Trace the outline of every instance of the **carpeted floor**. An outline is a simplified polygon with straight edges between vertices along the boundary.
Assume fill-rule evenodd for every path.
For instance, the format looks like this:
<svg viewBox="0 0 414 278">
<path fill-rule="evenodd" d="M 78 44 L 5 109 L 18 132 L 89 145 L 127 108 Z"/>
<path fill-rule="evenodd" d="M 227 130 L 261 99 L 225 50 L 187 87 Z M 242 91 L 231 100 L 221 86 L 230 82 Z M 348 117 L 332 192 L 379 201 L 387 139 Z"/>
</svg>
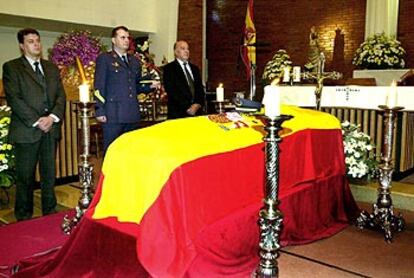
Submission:
<svg viewBox="0 0 414 278">
<path fill-rule="evenodd" d="M 404 218 L 407 222 L 407 229 L 402 232 L 396 234 L 392 243 L 385 243 L 382 234 L 376 231 L 366 230 L 361 231 L 354 226 L 350 226 L 335 236 L 306 245 L 290 246 L 282 249 L 278 261 L 279 265 L 280 277 L 315 277 L 322 278 L 327 277 L 414 277 L 414 266 L 413 262 L 414 254 L 414 212 L 403 211 Z M 9 274 L 10 266 L 14 264 L 19 260 L 34 254 L 39 256 L 43 253 L 52 251 L 60 246 L 67 238 L 61 231 L 60 226 L 64 213 L 57 214 L 0 227 L 0 274 L 5 275 Z M 364 203 L 359 203 L 360 207 L 369 211 L 371 210 L 371 205 Z"/>
</svg>

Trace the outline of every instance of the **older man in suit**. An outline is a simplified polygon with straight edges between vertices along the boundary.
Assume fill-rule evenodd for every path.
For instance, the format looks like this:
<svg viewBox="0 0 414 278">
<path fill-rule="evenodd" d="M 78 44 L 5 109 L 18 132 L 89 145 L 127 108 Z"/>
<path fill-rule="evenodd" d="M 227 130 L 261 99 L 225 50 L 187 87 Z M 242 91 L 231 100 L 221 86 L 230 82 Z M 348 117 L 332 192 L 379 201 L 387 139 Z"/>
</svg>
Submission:
<svg viewBox="0 0 414 278">
<path fill-rule="evenodd" d="M 174 52 L 176 60 L 164 66 L 163 73 L 164 86 L 168 96 L 168 118 L 172 119 L 192 116 L 201 114 L 205 96 L 204 89 L 201 78 L 200 72 L 196 65 L 189 62 L 190 51 L 188 43 L 182 40 L 176 42 L 174 45 Z"/>
<path fill-rule="evenodd" d="M 15 215 L 17 220 L 31 219 L 33 212 L 33 194 L 36 164 L 39 162 L 41 189 L 41 198 L 43 215 L 55 212 L 56 200 L 54 189 L 55 179 L 55 159 L 57 142 L 60 137 L 60 129 L 65 109 L 65 94 L 57 67 L 49 61 L 41 59 L 41 45 L 40 36 L 37 30 L 28 28 L 19 31 L 17 35 L 19 46 L 23 55 L 19 58 L 9 61 L 3 65 L 3 80 L 7 101 L 12 110 L 9 139 L 15 147 L 16 189 Z"/>
<path fill-rule="evenodd" d="M 96 63 L 95 80 L 94 85 L 99 94 L 96 94 L 96 119 L 102 123 L 104 147 L 105 152 L 111 143 L 119 136 L 125 132 L 133 130 L 138 128 L 140 117 L 139 106 L 137 96 L 138 92 L 147 92 L 160 85 L 156 83 L 149 85 L 141 85 L 141 69 L 139 61 L 134 56 L 127 53 L 129 46 L 129 30 L 124 26 L 117 26 L 112 31 L 112 41 L 113 49 L 109 52 L 100 54 L 97 59 Z"/>
</svg>

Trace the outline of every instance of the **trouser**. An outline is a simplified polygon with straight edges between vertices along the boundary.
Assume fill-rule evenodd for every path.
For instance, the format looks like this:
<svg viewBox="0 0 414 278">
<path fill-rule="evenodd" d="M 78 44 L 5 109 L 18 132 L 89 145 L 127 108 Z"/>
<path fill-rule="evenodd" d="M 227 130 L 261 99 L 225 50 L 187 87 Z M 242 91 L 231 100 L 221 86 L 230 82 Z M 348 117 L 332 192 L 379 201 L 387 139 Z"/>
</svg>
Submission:
<svg viewBox="0 0 414 278">
<path fill-rule="evenodd" d="M 118 137 L 124 133 L 130 131 L 137 129 L 138 129 L 139 125 L 138 123 L 105 123 L 102 125 L 103 129 L 103 139 L 104 151 L 106 154 L 106 151 L 110 144 Z"/>
<path fill-rule="evenodd" d="M 35 174 L 37 162 L 39 162 L 42 214 L 45 215 L 55 212 L 55 208 L 57 203 L 54 190 L 56 170 L 55 162 L 56 150 L 56 140 L 47 133 L 42 136 L 40 140 L 34 143 L 15 143 L 16 188 L 15 215 L 18 221 L 32 218 L 33 212 L 33 192 L 35 184 Z"/>
</svg>

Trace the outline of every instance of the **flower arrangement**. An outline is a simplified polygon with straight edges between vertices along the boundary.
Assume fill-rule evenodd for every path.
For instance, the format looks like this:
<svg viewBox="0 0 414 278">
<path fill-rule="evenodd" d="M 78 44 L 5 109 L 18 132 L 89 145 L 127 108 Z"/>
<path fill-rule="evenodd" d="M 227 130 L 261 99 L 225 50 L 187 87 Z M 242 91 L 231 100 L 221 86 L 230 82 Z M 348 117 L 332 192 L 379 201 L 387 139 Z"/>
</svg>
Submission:
<svg viewBox="0 0 414 278">
<path fill-rule="evenodd" d="M 80 60 L 85 69 L 86 78 L 93 84 L 93 80 L 95 68 L 95 61 L 98 55 L 105 50 L 105 49 L 99 38 L 94 36 L 88 31 L 70 31 L 72 32 L 65 33 L 59 36 L 49 53 L 50 60 L 57 65 L 60 70 L 62 80 L 65 85 L 73 87 L 76 87 L 81 84 L 81 78 L 76 66 L 76 57 L 79 57 Z"/>
<path fill-rule="evenodd" d="M 13 185 L 15 180 L 14 175 L 14 159 L 13 146 L 7 142 L 10 120 L 11 109 L 7 106 L 0 106 L 0 187 L 9 187 Z"/>
<path fill-rule="evenodd" d="M 130 49 L 134 51 L 135 57 L 140 61 L 141 67 L 141 72 L 143 79 L 161 81 L 162 77 L 162 72 L 159 67 L 156 66 L 154 61 L 155 55 L 149 52 L 149 47 L 151 43 L 149 39 L 139 42 L 138 38 L 137 41 L 130 41 Z M 158 100 L 166 100 L 167 96 L 166 92 L 161 88 L 160 90 L 156 90 L 148 94 L 142 92 L 138 97 L 139 101 L 143 102 L 151 100 L 154 98 Z"/>
<path fill-rule="evenodd" d="M 361 131 L 359 125 L 352 124 L 346 121 L 341 124 L 343 137 L 344 149 L 345 157 L 345 161 L 347 172 L 348 177 L 353 178 L 367 178 L 369 181 L 371 178 L 376 176 L 378 163 L 375 158 L 373 151 L 374 147 L 369 136 Z"/>
<path fill-rule="evenodd" d="M 383 33 L 381 34 L 376 34 L 370 37 L 360 45 L 356 52 L 352 62 L 356 67 L 367 69 L 388 69 L 405 68 L 405 62 L 404 58 L 406 53 L 401 44 L 401 43 L 394 38 L 390 38 Z"/>
<path fill-rule="evenodd" d="M 279 49 L 274 55 L 270 61 L 268 61 L 266 65 L 263 73 L 262 78 L 264 85 L 270 84 L 274 79 L 280 77 L 283 73 L 283 68 L 286 67 L 290 67 L 292 64 L 290 56 L 287 53 L 284 49 Z"/>
</svg>

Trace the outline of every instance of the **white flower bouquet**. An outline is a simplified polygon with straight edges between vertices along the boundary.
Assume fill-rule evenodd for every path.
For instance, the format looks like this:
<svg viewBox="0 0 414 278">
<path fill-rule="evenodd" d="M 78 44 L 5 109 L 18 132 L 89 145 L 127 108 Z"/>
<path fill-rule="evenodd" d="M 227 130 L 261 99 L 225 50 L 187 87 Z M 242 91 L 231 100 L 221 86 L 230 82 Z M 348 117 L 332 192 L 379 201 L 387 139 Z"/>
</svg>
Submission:
<svg viewBox="0 0 414 278">
<path fill-rule="evenodd" d="M 283 73 L 283 69 L 286 67 L 291 67 L 292 63 L 290 57 L 284 49 L 279 49 L 274 55 L 270 61 L 268 61 L 266 65 L 263 73 L 262 78 L 264 85 L 270 84 L 274 79 L 280 77 Z"/>
<path fill-rule="evenodd" d="M 14 160 L 13 145 L 9 144 L 7 140 L 10 122 L 10 116 L 11 112 L 10 107 L 6 106 L 0 106 L 0 187 L 9 187 L 13 185 L 15 180 L 14 173 Z"/>
<path fill-rule="evenodd" d="M 378 162 L 376 161 L 374 153 L 374 146 L 371 142 L 370 136 L 362 132 L 359 125 L 352 124 L 346 121 L 341 124 L 342 128 L 343 140 L 345 157 L 345 161 L 347 172 L 347 176 L 351 178 L 357 179 L 366 178 L 369 180 L 376 175 Z"/>
<path fill-rule="evenodd" d="M 387 37 L 384 33 L 380 34 L 376 34 L 370 37 L 360 45 L 356 52 L 354 57 L 352 63 L 359 68 L 366 69 L 390 69 L 405 68 L 405 62 L 404 58 L 406 53 L 401 44 L 401 43 L 394 38 Z"/>
</svg>

